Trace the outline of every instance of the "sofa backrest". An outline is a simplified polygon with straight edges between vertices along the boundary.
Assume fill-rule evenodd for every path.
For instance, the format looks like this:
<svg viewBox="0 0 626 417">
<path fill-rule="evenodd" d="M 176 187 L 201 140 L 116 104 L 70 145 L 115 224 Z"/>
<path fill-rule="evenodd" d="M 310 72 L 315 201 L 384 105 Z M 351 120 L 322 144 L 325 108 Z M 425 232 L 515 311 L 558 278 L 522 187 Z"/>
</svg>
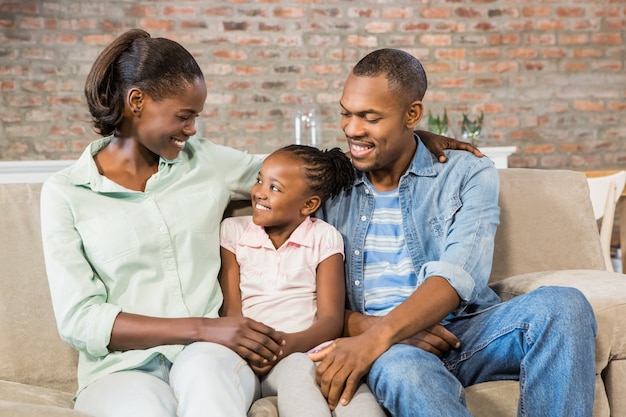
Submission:
<svg viewBox="0 0 626 417">
<path fill-rule="evenodd" d="M 586 177 L 583 173 L 569 170 L 547 170 L 520 168 L 499 169 L 500 183 L 499 205 L 501 209 L 500 222 L 496 235 L 493 267 L 490 282 L 494 282 L 510 276 L 527 273 L 554 270 L 581 269 L 606 270 L 601 249 L 598 226 L 593 213 Z"/>
<path fill-rule="evenodd" d="M 0 184 L 0 379 L 31 384 L 73 392 L 76 388 L 76 374 L 77 354 L 70 346 L 60 340 L 53 315 L 44 264 L 40 233 L 39 200 L 41 184 Z M 605 269 L 600 244 L 597 224 L 594 218 L 585 176 L 578 172 L 508 168 L 499 171 L 501 184 L 500 196 L 501 220 L 496 236 L 492 282 L 509 276 L 538 271 L 568 269 Z M 251 214 L 250 201 L 234 201 L 227 210 L 225 216 Z"/>
<path fill-rule="evenodd" d="M 490 283 L 507 277 L 527 273 L 553 270 L 580 269 L 605 270 L 597 222 L 594 217 L 587 181 L 584 173 L 568 170 L 550 170 L 519 168 L 498 169 L 500 180 L 499 205 L 501 209 L 500 222 L 495 239 L 494 259 Z M 251 214 L 250 201 L 232 201 L 224 216 Z"/>
<path fill-rule="evenodd" d="M 39 203 L 41 184 L 0 184 L 0 364 L 0 380 L 4 380 L 36 385 L 71 392 L 77 390 L 76 375 L 77 352 L 61 340 L 58 334 L 52 310 L 49 289 L 45 271 L 40 232 Z"/>
</svg>

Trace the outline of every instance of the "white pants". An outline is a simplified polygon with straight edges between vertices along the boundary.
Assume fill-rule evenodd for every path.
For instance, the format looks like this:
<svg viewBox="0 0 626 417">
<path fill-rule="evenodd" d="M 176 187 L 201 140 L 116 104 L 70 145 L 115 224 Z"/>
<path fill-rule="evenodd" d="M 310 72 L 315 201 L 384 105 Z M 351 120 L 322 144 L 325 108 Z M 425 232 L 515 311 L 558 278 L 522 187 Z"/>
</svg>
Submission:
<svg viewBox="0 0 626 417">
<path fill-rule="evenodd" d="M 219 344 L 199 342 L 186 346 L 173 365 L 160 355 L 141 369 L 110 374 L 90 384 L 79 394 L 74 409 L 90 414 L 95 417 L 118 417 L 139 416 L 162 417 L 209 417 L 245 417 L 250 406 L 260 393 L 260 388 L 258 380 L 251 369 L 242 358 L 233 351 Z"/>
</svg>

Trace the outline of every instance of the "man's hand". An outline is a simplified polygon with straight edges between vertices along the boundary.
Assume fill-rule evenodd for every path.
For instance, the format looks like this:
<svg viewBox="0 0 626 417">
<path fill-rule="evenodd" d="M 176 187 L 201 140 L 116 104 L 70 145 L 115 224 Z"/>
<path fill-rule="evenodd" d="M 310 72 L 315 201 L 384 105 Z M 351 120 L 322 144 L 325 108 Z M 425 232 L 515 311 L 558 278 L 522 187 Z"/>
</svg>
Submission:
<svg viewBox="0 0 626 417">
<path fill-rule="evenodd" d="M 432 353 L 441 358 L 449 351 L 460 347 L 460 340 L 443 326 L 438 323 L 430 328 L 418 333 L 410 338 L 405 339 L 402 343 L 408 344 L 419 348 L 428 352 Z"/>
<path fill-rule="evenodd" d="M 460 141 L 433 133 L 434 132 L 422 131 L 416 131 L 416 132 L 422 140 L 425 145 L 432 154 L 436 156 L 441 163 L 446 162 L 446 157 L 443 151 L 447 149 L 456 150 L 463 150 L 471 152 L 478 157 L 484 156 L 480 150 L 469 143 Z"/>
<path fill-rule="evenodd" d="M 345 406 L 350 402 L 363 376 L 365 376 L 373 363 L 387 348 L 381 349 L 381 344 L 370 340 L 366 337 L 357 336 L 337 339 L 321 351 L 308 355 L 314 361 L 321 361 L 316 370 L 316 380 L 328 402 L 330 409 L 334 410 L 340 402 Z"/>
</svg>

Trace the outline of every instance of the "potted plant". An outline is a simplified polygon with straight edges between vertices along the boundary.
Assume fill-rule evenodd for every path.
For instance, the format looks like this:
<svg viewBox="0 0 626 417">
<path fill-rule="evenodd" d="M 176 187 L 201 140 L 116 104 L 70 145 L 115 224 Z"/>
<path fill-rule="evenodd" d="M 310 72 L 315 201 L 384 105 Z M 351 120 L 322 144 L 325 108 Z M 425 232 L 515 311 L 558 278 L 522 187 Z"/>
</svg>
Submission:
<svg viewBox="0 0 626 417">
<path fill-rule="evenodd" d="M 436 118 L 433 116 L 431 111 L 429 109 L 428 126 L 428 130 L 432 132 L 440 135 L 447 136 L 449 131 L 449 122 L 446 109 L 444 109 L 443 117 L 441 117 L 437 114 Z"/>
<path fill-rule="evenodd" d="M 477 146 L 479 141 L 479 137 L 481 134 L 484 114 L 481 110 L 481 113 L 479 117 L 471 121 L 467 115 L 468 114 L 463 113 L 463 119 L 461 127 L 462 135 L 463 140 L 468 141 L 473 145 Z"/>
</svg>

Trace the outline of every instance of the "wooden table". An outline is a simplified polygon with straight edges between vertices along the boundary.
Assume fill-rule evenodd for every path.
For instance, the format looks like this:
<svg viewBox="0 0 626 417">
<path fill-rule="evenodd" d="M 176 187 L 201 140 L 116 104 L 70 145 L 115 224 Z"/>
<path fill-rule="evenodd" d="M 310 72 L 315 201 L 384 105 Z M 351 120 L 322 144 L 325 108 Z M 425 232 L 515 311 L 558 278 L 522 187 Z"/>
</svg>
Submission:
<svg viewBox="0 0 626 417">
<path fill-rule="evenodd" d="M 619 216 L 618 228 L 619 226 L 620 246 L 622 254 L 622 271 L 615 271 L 618 272 L 626 273 L 626 187 L 623 188 L 615 213 Z M 584 171 L 585 175 L 589 178 L 611 175 L 621 171 L 616 169 L 617 170 L 600 170 Z"/>
</svg>

